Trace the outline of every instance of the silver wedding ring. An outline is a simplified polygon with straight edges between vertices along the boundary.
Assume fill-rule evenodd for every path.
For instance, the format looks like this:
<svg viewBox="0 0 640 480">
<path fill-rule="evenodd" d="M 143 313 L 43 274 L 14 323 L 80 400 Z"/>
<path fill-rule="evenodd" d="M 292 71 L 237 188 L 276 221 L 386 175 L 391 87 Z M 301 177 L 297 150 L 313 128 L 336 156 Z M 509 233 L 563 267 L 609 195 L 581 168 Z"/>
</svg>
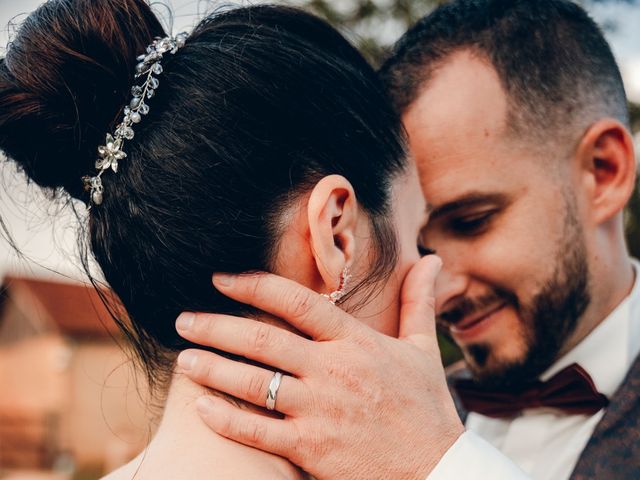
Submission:
<svg viewBox="0 0 640 480">
<path fill-rule="evenodd" d="M 281 382 L 283 376 L 281 372 L 275 372 L 273 377 L 270 382 L 267 394 L 266 403 L 266 408 L 269 410 L 275 410 L 276 399 L 277 395 Z"/>
</svg>

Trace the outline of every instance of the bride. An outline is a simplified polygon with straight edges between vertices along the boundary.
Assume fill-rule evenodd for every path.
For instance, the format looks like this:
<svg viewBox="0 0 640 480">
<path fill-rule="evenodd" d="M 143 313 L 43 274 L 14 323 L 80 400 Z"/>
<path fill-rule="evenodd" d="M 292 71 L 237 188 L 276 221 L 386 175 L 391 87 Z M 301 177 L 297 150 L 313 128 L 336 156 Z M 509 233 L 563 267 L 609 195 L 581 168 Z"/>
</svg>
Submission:
<svg viewBox="0 0 640 480">
<path fill-rule="evenodd" d="M 212 272 L 270 271 L 294 279 L 334 301 L 388 335 L 398 335 L 398 293 L 405 274 L 420 257 L 415 241 L 427 215 L 413 162 L 406 153 L 404 133 L 372 68 L 342 36 L 321 20 L 299 10 L 275 6 L 238 8 L 204 18 L 189 35 L 168 36 L 143 0 L 49 0 L 27 18 L 0 64 L 0 147 L 35 183 L 59 195 L 66 195 L 87 203 L 89 247 L 105 278 L 126 309 L 126 319 L 118 319 L 146 371 L 155 399 L 164 399 L 164 413 L 155 435 L 141 456 L 110 475 L 108 479 L 301 478 L 305 475 L 286 460 L 233 442 L 212 433 L 198 417 L 193 403 L 203 390 L 182 376 L 175 357 L 189 345 L 174 329 L 175 318 L 184 310 L 246 315 L 257 313 L 215 292 L 210 283 Z"/>
</svg>

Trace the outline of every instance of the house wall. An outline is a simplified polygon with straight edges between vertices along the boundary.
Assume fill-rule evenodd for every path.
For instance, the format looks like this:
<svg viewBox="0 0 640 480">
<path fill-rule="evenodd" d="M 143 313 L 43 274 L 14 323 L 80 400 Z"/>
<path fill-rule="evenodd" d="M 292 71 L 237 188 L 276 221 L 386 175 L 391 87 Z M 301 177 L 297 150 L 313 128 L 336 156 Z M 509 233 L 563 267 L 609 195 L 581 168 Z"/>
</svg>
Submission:
<svg viewBox="0 0 640 480">
<path fill-rule="evenodd" d="M 26 413 L 47 411 L 58 411 L 62 409 L 66 397 L 64 375 L 72 352 L 69 346 L 62 337 L 55 335 L 46 335 L 33 338 L 0 348 L 0 411 L 14 410 Z"/>
<path fill-rule="evenodd" d="M 44 467 L 53 463 L 61 444 L 61 412 L 66 401 L 66 376 L 65 372 L 71 350 L 62 338 L 50 335 L 38 337 L 0 348 L 0 419 L 0 467 Z"/>
<path fill-rule="evenodd" d="M 44 333 L 42 327 L 40 319 L 29 319 L 25 313 L 18 308 L 16 302 L 10 301 L 4 301 L 0 307 L 0 347 L 15 344 L 15 343 L 32 337 L 37 334 Z"/>
<path fill-rule="evenodd" d="M 69 370 L 70 377 L 69 410 L 65 415 L 69 430 L 70 446 L 76 462 L 80 465 L 104 465 L 105 470 L 110 470 L 128 461 L 137 455 L 147 443 L 151 434 L 151 414 L 146 407 L 147 390 L 142 376 L 136 377 L 132 364 L 125 354 L 118 346 L 106 341 L 86 341 L 74 345 Z"/>
<path fill-rule="evenodd" d="M 100 466 L 107 472 L 128 461 L 140 452 L 150 437 L 151 415 L 146 407 L 144 378 L 140 377 L 142 388 L 138 389 L 131 364 L 121 349 L 111 339 L 72 341 L 53 334 L 24 340 L 13 345 L 0 347 L 0 453 L 0 465 L 43 467 L 61 454 L 68 454 L 78 469 Z"/>
</svg>

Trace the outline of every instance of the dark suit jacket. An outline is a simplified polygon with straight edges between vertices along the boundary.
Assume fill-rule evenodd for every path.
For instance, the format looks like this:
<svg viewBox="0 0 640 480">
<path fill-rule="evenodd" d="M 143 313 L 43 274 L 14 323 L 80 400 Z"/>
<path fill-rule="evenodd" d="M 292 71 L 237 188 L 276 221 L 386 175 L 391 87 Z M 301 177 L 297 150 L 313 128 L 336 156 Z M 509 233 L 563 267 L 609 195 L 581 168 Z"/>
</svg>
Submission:
<svg viewBox="0 0 640 480">
<path fill-rule="evenodd" d="M 596 427 L 590 439 L 582 453 L 571 476 L 571 480 L 623 480 L 640 479 L 640 355 L 635 360 L 624 381 L 611 399 L 603 417 Z M 448 378 L 451 386 L 453 379 L 469 377 L 469 373 L 462 364 L 457 364 L 448 370 Z M 465 423 L 468 412 L 464 411 L 453 388 L 452 394 L 461 419 Z"/>
</svg>

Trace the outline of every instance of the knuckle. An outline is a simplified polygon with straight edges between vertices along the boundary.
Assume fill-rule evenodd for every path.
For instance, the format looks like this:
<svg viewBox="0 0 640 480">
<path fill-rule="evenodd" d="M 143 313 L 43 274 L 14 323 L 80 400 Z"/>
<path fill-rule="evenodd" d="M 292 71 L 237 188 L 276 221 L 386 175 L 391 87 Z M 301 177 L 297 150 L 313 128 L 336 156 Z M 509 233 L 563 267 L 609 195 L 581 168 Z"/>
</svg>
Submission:
<svg viewBox="0 0 640 480">
<path fill-rule="evenodd" d="M 327 452 L 327 445 L 331 443 L 332 432 L 328 430 L 324 430 L 321 432 L 316 432 L 312 435 L 308 436 L 305 444 L 306 450 L 311 458 L 316 459 L 321 459 L 325 457 Z"/>
<path fill-rule="evenodd" d="M 343 378 L 344 374 L 345 364 L 331 362 L 327 367 L 327 372 L 328 376 L 335 380 L 339 380 Z"/>
<path fill-rule="evenodd" d="M 263 352 L 272 342 L 272 334 L 271 327 L 265 324 L 258 324 L 253 332 L 250 337 L 249 342 L 249 347 L 255 352 Z"/>
<path fill-rule="evenodd" d="M 296 464 L 303 465 L 312 464 L 320 458 L 320 457 L 317 453 L 319 449 L 319 443 L 317 434 L 312 434 L 308 428 L 300 428 L 298 427 L 293 430 L 291 437 L 291 447 L 292 459 Z"/>
<path fill-rule="evenodd" d="M 301 433 L 301 429 L 297 427 L 293 428 L 289 437 L 287 445 L 290 446 L 290 460 L 297 465 L 301 465 L 307 462 L 303 461 L 307 456 L 306 440 Z"/>
<path fill-rule="evenodd" d="M 292 443 L 289 443 L 294 447 L 306 445 L 309 443 L 306 435 L 307 429 L 301 429 L 296 426 L 296 427 L 292 429 L 288 440 Z"/>
<path fill-rule="evenodd" d="M 243 438 L 249 443 L 253 445 L 257 445 L 262 443 L 266 435 L 266 430 L 264 425 L 260 423 L 250 421 L 243 424 L 240 428 L 240 436 Z"/>
<path fill-rule="evenodd" d="M 361 378 L 352 371 L 348 371 L 344 376 L 344 383 L 347 388 L 356 393 L 361 394 L 363 390 L 363 382 Z"/>
<path fill-rule="evenodd" d="M 370 358 L 377 355 L 380 350 L 380 344 L 378 338 L 370 334 L 367 333 L 359 335 L 353 337 L 356 344 L 358 345 L 360 353 L 365 353 L 365 358 Z"/>
<path fill-rule="evenodd" d="M 210 336 L 215 324 L 215 320 L 213 316 L 208 314 L 196 314 L 192 329 L 195 336 L 200 339 L 206 338 Z"/>
<path fill-rule="evenodd" d="M 424 303 L 426 307 L 430 310 L 435 311 L 436 307 L 436 300 L 435 296 L 431 295 L 430 295 L 425 298 Z"/>
<path fill-rule="evenodd" d="M 219 419 L 219 425 L 216 430 L 219 434 L 225 437 L 229 438 L 233 438 L 232 420 L 228 415 Z"/>
<path fill-rule="evenodd" d="M 250 401 L 255 402 L 261 399 L 266 398 L 267 387 L 264 379 L 261 375 L 255 374 L 247 374 L 242 384 L 244 387 L 242 393 L 246 399 Z"/>
<path fill-rule="evenodd" d="M 248 285 L 248 291 L 250 298 L 259 298 L 260 293 L 262 288 L 262 284 L 265 279 L 264 275 L 256 273 L 254 274 L 249 274 L 243 277 L 244 279 L 249 280 Z"/>
<path fill-rule="evenodd" d="M 368 385 L 367 397 L 369 406 L 371 410 L 378 412 L 382 411 L 383 407 L 386 405 L 386 401 L 385 390 L 382 386 L 376 384 L 374 385 Z"/>
<path fill-rule="evenodd" d="M 195 373 L 196 378 L 200 380 L 205 380 L 212 381 L 215 377 L 215 362 L 213 362 L 211 358 L 207 358 L 202 355 L 199 355 L 194 367 Z"/>
<path fill-rule="evenodd" d="M 362 389 L 362 380 L 355 368 L 348 364 L 344 363 L 332 363 L 328 368 L 328 372 L 329 376 L 339 383 L 343 385 L 347 391 L 354 393 L 360 393 Z"/>
<path fill-rule="evenodd" d="M 317 298 L 315 297 L 311 297 L 308 292 L 301 290 L 295 289 L 289 292 L 288 292 L 285 298 L 285 302 L 291 315 L 295 318 L 305 318 L 316 304 Z"/>
</svg>

